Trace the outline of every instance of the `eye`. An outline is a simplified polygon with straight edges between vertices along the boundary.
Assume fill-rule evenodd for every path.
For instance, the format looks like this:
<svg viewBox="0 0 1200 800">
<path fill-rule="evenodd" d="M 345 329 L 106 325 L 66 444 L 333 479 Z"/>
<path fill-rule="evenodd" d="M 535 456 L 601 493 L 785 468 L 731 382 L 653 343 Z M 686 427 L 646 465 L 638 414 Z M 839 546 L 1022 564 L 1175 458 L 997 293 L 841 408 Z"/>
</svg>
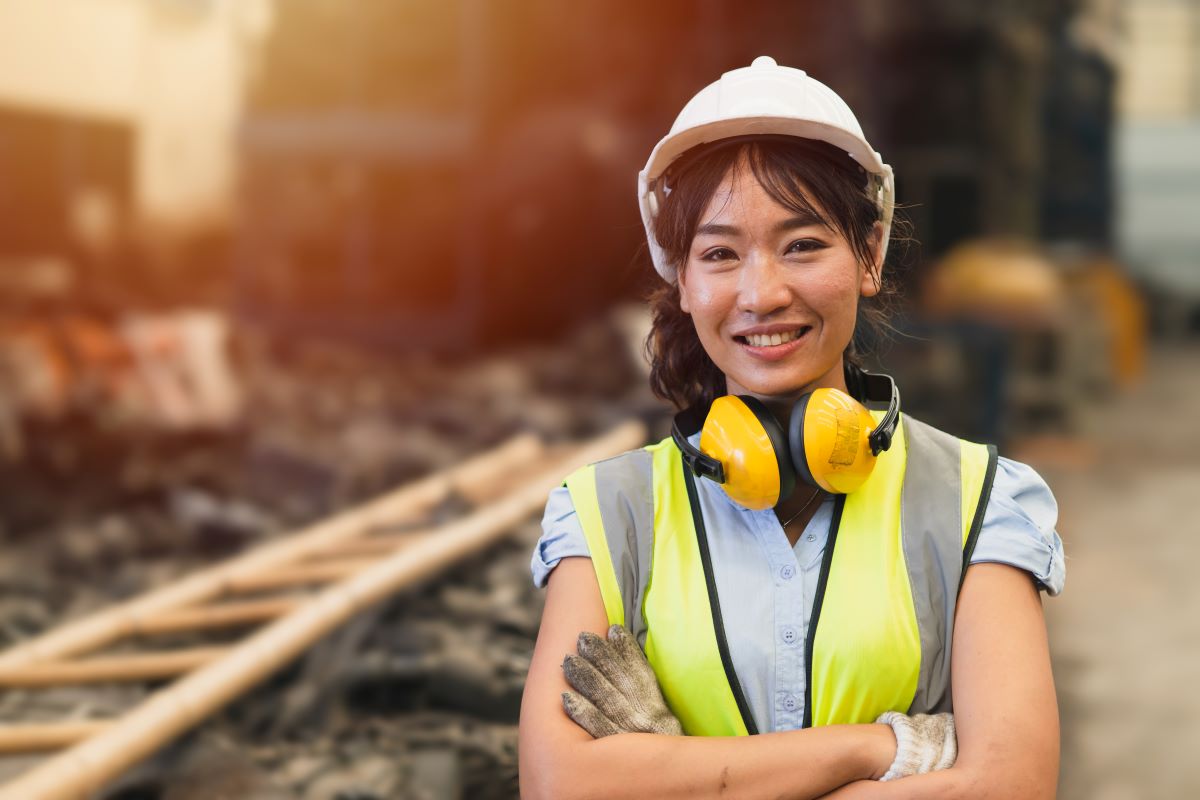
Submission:
<svg viewBox="0 0 1200 800">
<path fill-rule="evenodd" d="M 701 256 L 699 260 L 708 261 L 718 261 L 731 259 L 736 257 L 732 250 L 724 247 L 718 247 Z"/>
<path fill-rule="evenodd" d="M 814 239 L 802 239 L 794 242 L 788 247 L 788 252 L 812 252 L 825 248 L 826 244 Z"/>
</svg>

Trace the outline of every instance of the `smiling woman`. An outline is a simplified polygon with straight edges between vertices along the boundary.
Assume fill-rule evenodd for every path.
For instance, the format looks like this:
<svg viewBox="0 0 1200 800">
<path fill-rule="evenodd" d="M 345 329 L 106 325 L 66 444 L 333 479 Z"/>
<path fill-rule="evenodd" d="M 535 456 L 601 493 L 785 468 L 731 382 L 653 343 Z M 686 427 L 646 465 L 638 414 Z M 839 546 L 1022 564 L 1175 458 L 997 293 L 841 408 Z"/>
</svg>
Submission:
<svg viewBox="0 0 1200 800">
<path fill-rule="evenodd" d="M 857 292 L 839 299 L 837 330 L 824 337 L 825 357 L 837 338 L 845 337 L 845 360 L 858 365 L 857 344 L 848 331 L 880 328 L 885 324 L 887 303 L 893 294 L 891 276 L 882 270 L 880 244 L 882 228 L 866 172 L 830 143 L 793 137 L 767 136 L 724 139 L 688 152 L 666 173 L 666 198 L 653 224 L 654 235 L 669 263 L 684 265 L 679 280 L 663 284 L 649 299 L 655 325 L 650 345 L 652 365 L 651 384 L 656 393 L 682 407 L 705 406 L 722 394 L 740 392 L 725 382 L 728 367 L 739 348 L 718 346 L 721 338 L 688 309 L 694 302 L 717 301 L 721 285 L 728 303 L 734 274 L 746 277 L 746 270 L 773 270 L 774 259 L 763 259 L 767 242 L 785 259 L 796 279 L 812 283 L 832 274 L 854 275 L 856 267 L 864 301 L 859 303 Z M 811 317 L 765 325 L 741 324 L 723 334 L 743 339 L 751 334 L 784 334 L 801 329 L 810 334 L 819 320 Z M 754 364 L 776 362 L 786 356 L 747 340 L 735 342 Z M 767 295 L 742 299 L 757 309 L 780 299 Z M 761 381 L 772 373 L 759 370 L 757 385 L 767 389 Z M 707 319 L 709 308 L 703 307 L 700 317 Z M 809 372 L 807 383 L 820 379 Z M 835 262 L 850 269 L 839 271 Z"/>
<path fill-rule="evenodd" d="M 1053 495 L 1032 469 L 900 413 L 900 393 L 891 378 L 860 369 L 854 335 L 889 288 L 885 264 L 894 204 L 891 169 L 867 143 L 849 108 L 826 86 L 764 57 L 707 87 L 688 103 L 639 176 L 639 198 L 653 264 L 665 283 L 652 297 L 651 388 L 680 408 L 671 438 L 579 469 L 551 492 L 532 564 L 535 582 L 550 589 L 521 709 L 521 793 L 528 798 L 1052 797 L 1058 762 L 1058 721 L 1038 588 L 1057 594 L 1064 579 Z"/>
</svg>

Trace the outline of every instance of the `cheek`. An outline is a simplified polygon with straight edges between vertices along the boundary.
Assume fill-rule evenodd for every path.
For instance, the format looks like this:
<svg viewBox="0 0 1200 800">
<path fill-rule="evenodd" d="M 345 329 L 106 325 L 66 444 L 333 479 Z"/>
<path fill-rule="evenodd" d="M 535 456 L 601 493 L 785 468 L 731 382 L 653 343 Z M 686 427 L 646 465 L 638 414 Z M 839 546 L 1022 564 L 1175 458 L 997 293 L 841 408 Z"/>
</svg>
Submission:
<svg viewBox="0 0 1200 800">
<path fill-rule="evenodd" d="M 694 317 L 701 318 L 722 314 L 727 303 L 723 293 L 718 286 L 709 281 L 694 279 L 687 286 L 686 290 L 681 289 L 681 304 L 686 312 L 691 313 Z"/>
<path fill-rule="evenodd" d="M 856 276 L 852 274 L 848 275 L 840 270 L 830 274 L 825 280 L 811 284 L 807 293 L 814 305 L 818 305 L 828 314 L 836 316 L 840 310 L 852 310 L 859 295 L 859 283 Z"/>
</svg>

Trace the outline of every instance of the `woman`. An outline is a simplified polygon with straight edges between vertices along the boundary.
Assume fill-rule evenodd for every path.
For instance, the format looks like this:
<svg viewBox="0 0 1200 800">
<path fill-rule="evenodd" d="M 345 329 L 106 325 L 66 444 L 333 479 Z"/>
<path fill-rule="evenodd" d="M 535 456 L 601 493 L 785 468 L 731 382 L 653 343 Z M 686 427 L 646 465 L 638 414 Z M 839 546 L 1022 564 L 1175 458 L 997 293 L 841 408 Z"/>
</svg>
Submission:
<svg viewBox="0 0 1200 800">
<path fill-rule="evenodd" d="M 887 286 L 883 269 L 893 209 L 892 171 L 868 145 L 851 111 L 831 89 L 762 56 L 748 68 L 731 71 L 692 99 L 639 175 L 639 197 L 654 266 L 667 283 L 653 296 L 652 387 L 682 409 L 673 438 L 581 469 L 550 495 L 533 564 L 535 581 L 549 588 L 522 709 L 519 743 L 523 797 L 621 797 L 1053 797 L 1058 767 L 1058 719 L 1038 587 L 1058 593 L 1064 574 L 1053 496 L 1032 469 L 902 415 L 891 379 L 858 370 L 853 345 L 856 322 Z"/>
</svg>

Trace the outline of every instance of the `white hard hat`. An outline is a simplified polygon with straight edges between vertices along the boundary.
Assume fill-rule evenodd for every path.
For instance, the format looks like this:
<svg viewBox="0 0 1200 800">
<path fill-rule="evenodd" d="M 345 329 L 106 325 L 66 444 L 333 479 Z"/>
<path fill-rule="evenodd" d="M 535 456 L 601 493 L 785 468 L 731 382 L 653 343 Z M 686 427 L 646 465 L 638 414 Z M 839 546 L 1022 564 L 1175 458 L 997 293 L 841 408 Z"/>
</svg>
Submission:
<svg viewBox="0 0 1200 800">
<path fill-rule="evenodd" d="M 824 141 L 841 148 L 873 177 L 872 187 L 883 226 L 882 249 L 886 256 L 894 205 L 893 170 L 867 142 L 851 109 L 835 92 L 798 69 L 778 66 L 770 56 L 760 56 L 748 67 L 731 70 L 696 94 L 681 111 L 668 134 L 656 145 L 638 177 L 638 200 L 653 262 L 658 273 L 668 282 L 675 280 L 675 270 L 653 234 L 653 221 L 659 209 L 655 183 L 678 157 L 694 146 L 731 137 L 761 134 L 785 135 Z"/>
</svg>

